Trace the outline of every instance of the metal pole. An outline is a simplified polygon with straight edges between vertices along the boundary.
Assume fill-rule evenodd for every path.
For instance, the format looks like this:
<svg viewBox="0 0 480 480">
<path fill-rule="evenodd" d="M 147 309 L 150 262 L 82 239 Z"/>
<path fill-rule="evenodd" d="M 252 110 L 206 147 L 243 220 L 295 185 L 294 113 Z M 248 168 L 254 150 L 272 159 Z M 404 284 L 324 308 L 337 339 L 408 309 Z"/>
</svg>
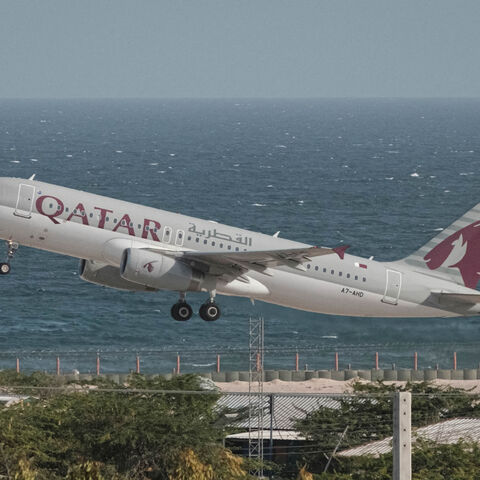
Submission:
<svg viewBox="0 0 480 480">
<path fill-rule="evenodd" d="M 20 373 L 20 361 L 18 357 L 16 360 L 16 372 L 19 373 Z"/>
<path fill-rule="evenodd" d="M 379 357 L 378 352 L 375 352 L 375 370 L 379 370 Z"/>
<path fill-rule="evenodd" d="M 417 370 L 418 368 L 418 357 L 417 352 L 414 352 L 414 370 Z"/>
<path fill-rule="evenodd" d="M 270 394 L 269 396 L 270 404 L 270 435 L 269 448 L 270 452 L 269 453 L 269 457 L 270 461 L 273 461 L 273 431 L 274 411 L 274 394 Z"/>
<path fill-rule="evenodd" d="M 220 371 L 220 355 L 217 355 L 217 361 L 216 370 L 218 374 Z"/>
<path fill-rule="evenodd" d="M 326 473 L 332 460 L 335 456 L 338 449 L 347 431 L 349 426 L 347 425 L 344 430 L 340 437 L 338 442 L 337 443 L 332 454 L 329 458 L 327 463 L 324 469 L 324 473 Z"/>
<path fill-rule="evenodd" d="M 97 353 L 96 362 L 96 374 L 97 376 L 100 375 L 100 357 L 99 353 Z"/>
<path fill-rule="evenodd" d="M 61 357 L 57 356 L 56 361 L 56 375 L 59 376 L 60 376 L 60 358 Z"/>
<path fill-rule="evenodd" d="M 180 374 L 180 355 L 177 355 L 177 359 L 176 374 Z"/>
<path fill-rule="evenodd" d="M 136 357 L 136 373 L 139 374 L 140 374 L 140 358 L 138 354 Z"/>
<path fill-rule="evenodd" d="M 453 369 L 456 370 L 457 368 L 457 355 L 455 351 L 453 354 Z"/>
<path fill-rule="evenodd" d="M 335 352 L 335 371 L 338 371 L 339 367 L 338 354 L 338 352 Z"/>
<path fill-rule="evenodd" d="M 298 351 L 295 356 L 295 371 L 299 372 L 299 356 Z"/>
<path fill-rule="evenodd" d="M 411 392 L 397 392 L 394 394 L 393 419 L 393 480 L 411 480 Z"/>
</svg>

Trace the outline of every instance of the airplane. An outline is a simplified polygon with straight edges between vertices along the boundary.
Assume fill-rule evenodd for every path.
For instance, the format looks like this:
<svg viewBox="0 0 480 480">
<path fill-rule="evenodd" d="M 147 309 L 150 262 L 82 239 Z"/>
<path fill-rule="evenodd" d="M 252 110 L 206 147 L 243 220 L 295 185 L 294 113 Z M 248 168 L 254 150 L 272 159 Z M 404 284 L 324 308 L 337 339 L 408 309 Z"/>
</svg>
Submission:
<svg viewBox="0 0 480 480">
<path fill-rule="evenodd" d="M 6 262 L 0 263 L 0 274 L 5 275 L 11 272 L 11 262 L 20 244 L 80 259 L 80 276 L 85 281 L 121 290 L 154 292 L 165 290 L 178 292 L 180 299 L 171 307 L 171 316 L 179 322 L 192 318 L 193 310 L 186 300 L 187 292 L 206 292 L 209 296 L 198 312 L 204 321 L 215 321 L 221 316 L 220 308 L 215 300 L 217 294 L 242 297 L 318 313 L 367 317 L 449 317 L 477 315 L 480 311 L 480 293 L 475 289 L 480 278 L 480 203 L 410 256 L 396 261 L 384 262 L 359 257 L 345 253 L 349 246 L 319 247 L 281 238 L 278 231 L 272 236 L 166 211 L 37 181 L 34 175 L 28 179 L 1 177 L 0 182 L 0 238 L 7 242 Z"/>
</svg>

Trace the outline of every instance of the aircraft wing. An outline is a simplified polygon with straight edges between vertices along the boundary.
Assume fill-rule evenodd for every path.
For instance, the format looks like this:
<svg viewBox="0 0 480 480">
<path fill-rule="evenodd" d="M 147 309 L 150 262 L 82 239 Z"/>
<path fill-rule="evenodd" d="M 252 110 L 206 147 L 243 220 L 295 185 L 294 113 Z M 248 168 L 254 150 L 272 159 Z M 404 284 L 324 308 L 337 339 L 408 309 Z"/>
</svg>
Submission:
<svg viewBox="0 0 480 480">
<path fill-rule="evenodd" d="M 298 248 L 271 250 L 265 250 L 241 252 L 193 252 L 195 251 L 182 252 L 180 258 L 188 263 L 200 264 L 217 269 L 221 275 L 223 269 L 225 274 L 232 269 L 243 272 L 250 270 L 254 270 L 268 275 L 267 268 L 283 265 L 304 270 L 306 269 L 302 264 L 309 261 L 314 257 L 335 253 L 339 253 L 334 249 L 323 247 L 302 247 Z"/>
</svg>

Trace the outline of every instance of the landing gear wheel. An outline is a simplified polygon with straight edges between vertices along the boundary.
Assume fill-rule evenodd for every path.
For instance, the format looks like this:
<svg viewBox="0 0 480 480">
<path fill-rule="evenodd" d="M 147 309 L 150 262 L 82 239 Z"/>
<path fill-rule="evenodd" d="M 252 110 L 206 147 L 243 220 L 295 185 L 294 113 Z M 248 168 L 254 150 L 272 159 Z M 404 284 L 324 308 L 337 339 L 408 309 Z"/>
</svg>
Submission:
<svg viewBox="0 0 480 480">
<path fill-rule="evenodd" d="M 190 319 L 193 313 L 193 311 L 191 307 L 188 303 L 184 302 L 178 302 L 172 306 L 171 310 L 171 314 L 174 320 L 179 321 L 186 321 Z"/>
<path fill-rule="evenodd" d="M 11 269 L 10 264 L 6 263 L 0 263 L 0 274 L 5 275 L 10 273 Z"/>
<path fill-rule="evenodd" d="M 200 317 L 205 321 L 215 321 L 221 316 L 221 312 L 219 306 L 215 302 L 211 301 L 205 303 L 200 307 L 199 312 Z"/>
</svg>

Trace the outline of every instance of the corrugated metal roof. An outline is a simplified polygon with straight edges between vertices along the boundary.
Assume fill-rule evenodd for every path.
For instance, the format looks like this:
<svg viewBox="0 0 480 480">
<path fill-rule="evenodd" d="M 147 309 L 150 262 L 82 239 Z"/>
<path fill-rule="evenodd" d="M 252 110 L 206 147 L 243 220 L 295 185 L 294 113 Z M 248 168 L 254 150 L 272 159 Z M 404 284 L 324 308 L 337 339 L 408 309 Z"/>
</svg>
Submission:
<svg viewBox="0 0 480 480">
<path fill-rule="evenodd" d="M 298 432 L 290 430 L 273 430 L 272 435 L 273 440 L 280 441 L 291 441 L 293 440 L 298 441 L 302 441 L 306 438 Z M 228 439 L 249 439 L 249 432 L 242 432 L 240 433 L 232 434 L 225 437 Z M 263 435 L 264 441 L 268 441 L 270 438 L 270 430 L 264 430 Z"/>
<path fill-rule="evenodd" d="M 286 395 L 278 394 L 274 394 L 273 427 L 276 430 L 292 430 L 295 425 L 295 421 L 305 418 L 307 414 L 320 408 L 329 408 L 336 409 L 340 408 L 340 403 L 339 399 L 332 396 L 304 395 L 300 394 L 298 395 L 290 394 Z M 243 412 L 248 416 L 249 395 L 241 393 L 224 394 L 217 402 L 217 406 L 221 408 L 227 408 Z M 270 394 L 265 394 L 264 399 L 264 415 L 263 428 L 270 429 Z M 248 428 L 248 418 L 243 418 L 237 421 L 235 419 L 241 417 L 241 413 L 232 415 L 232 421 L 231 425 L 241 428 Z"/>
<path fill-rule="evenodd" d="M 453 419 L 419 428 L 412 432 L 412 444 L 418 438 L 424 438 L 442 444 L 451 444 L 456 443 L 461 439 L 477 442 L 480 442 L 480 418 L 456 418 Z M 388 438 L 350 449 L 338 452 L 337 456 L 351 457 L 353 456 L 370 455 L 377 456 L 390 452 L 392 448 L 392 436 Z"/>
</svg>

